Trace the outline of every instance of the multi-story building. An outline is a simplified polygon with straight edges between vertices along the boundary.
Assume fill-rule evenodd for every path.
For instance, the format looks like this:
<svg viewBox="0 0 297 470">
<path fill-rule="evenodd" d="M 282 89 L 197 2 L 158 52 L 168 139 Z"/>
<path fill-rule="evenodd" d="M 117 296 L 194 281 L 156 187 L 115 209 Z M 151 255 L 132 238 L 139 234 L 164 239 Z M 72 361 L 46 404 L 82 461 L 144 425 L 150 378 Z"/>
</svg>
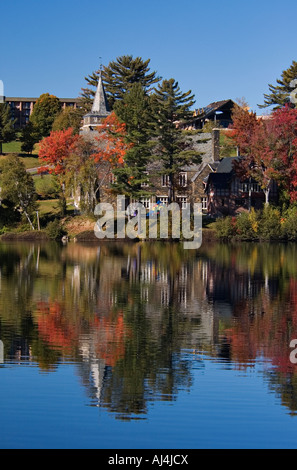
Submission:
<svg viewBox="0 0 297 470">
<path fill-rule="evenodd" d="M 16 120 L 14 125 L 16 129 L 25 127 L 24 126 L 28 123 L 30 116 L 33 111 L 34 104 L 35 104 L 38 98 L 14 97 L 4 97 L 4 101 L 9 104 L 10 108 L 11 108 L 12 118 Z M 79 103 L 79 98 L 59 98 L 63 109 L 69 106 L 76 108 Z"/>
</svg>

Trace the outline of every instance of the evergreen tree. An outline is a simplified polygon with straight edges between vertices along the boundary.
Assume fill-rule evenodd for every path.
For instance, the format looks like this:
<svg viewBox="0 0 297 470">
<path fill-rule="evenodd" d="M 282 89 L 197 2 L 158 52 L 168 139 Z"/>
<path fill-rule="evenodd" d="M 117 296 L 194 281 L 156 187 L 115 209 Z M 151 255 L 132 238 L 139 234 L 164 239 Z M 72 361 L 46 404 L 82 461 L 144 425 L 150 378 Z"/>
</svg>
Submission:
<svg viewBox="0 0 297 470">
<path fill-rule="evenodd" d="M 40 96 L 37 100 L 34 106 L 33 111 L 30 117 L 30 120 L 35 129 L 37 136 L 38 140 L 40 140 L 44 137 L 48 137 L 51 131 L 53 123 L 56 117 L 61 111 L 61 104 L 59 99 L 55 96 L 45 93 Z"/>
<path fill-rule="evenodd" d="M 32 122 L 29 121 L 27 125 L 23 128 L 21 132 L 20 141 L 22 142 L 21 149 L 24 152 L 28 153 L 32 153 L 34 146 L 38 141 L 38 136 L 35 128 L 32 123 Z"/>
<path fill-rule="evenodd" d="M 178 82 L 173 79 L 168 79 L 159 84 L 152 98 L 153 104 L 154 133 L 156 138 L 156 158 L 160 159 L 163 167 L 162 174 L 166 175 L 168 179 L 168 204 L 175 200 L 175 189 L 178 184 L 176 179 L 184 166 L 201 162 L 201 154 L 193 149 L 193 141 L 183 130 L 181 124 L 186 124 L 192 117 L 192 113 L 189 108 L 194 104 L 194 95 L 191 94 L 191 90 L 185 93 L 181 92 Z"/>
<path fill-rule="evenodd" d="M 12 120 L 10 108 L 8 104 L 6 103 L 1 103 L 0 106 L 0 154 L 2 154 L 2 144 L 8 142 L 9 142 L 15 138 L 14 121 Z"/>
<path fill-rule="evenodd" d="M 103 67 L 102 73 L 103 81 L 110 109 L 112 109 L 115 101 L 122 99 L 124 95 L 134 83 L 139 83 L 147 93 L 154 84 L 160 81 L 160 77 L 158 77 L 155 71 L 151 73 L 149 67 L 150 59 L 144 61 L 141 57 L 137 57 L 134 59 L 132 55 L 118 57 L 115 61 L 111 61 L 108 66 Z M 90 109 L 98 82 L 100 71 L 99 70 L 84 78 L 88 86 L 82 89 L 83 105 L 86 110 Z"/>
<path fill-rule="evenodd" d="M 291 66 L 287 69 L 282 72 L 281 78 L 276 80 L 277 85 L 268 84 L 270 93 L 264 94 L 264 104 L 258 105 L 260 109 L 261 108 L 266 108 L 270 106 L 274 106 L 274 110 L 282 107 L 287 104 L 289 104 L 293 107 L 296 107 L 296 103 L 292 103 L 291 98 L 291 94 L 296 86 L 294 87 L 291 86 L 291 82 L 297 78 L 297 62 L 293 61 Z"/>
<path fill-rule="evenodd" d="M 141 185 L 147 181 L 146 169 L 151 157 L 151 141 L 150 104 L 150 97 L 147 96 L 140 82 L 133 84 L 127 91 L 122 100 L 117 101 L 115 105 L 114 110 L 119 119 L 125 123 L 126 131 L 125 139 L 128 147 L 124 157 L 124 164 L 114 169 L 114 173 L 116 180 L 113 187 L 118 193 L 126 195 L 139 200 L 139 198 L 147 193 Z"/>
</svg>

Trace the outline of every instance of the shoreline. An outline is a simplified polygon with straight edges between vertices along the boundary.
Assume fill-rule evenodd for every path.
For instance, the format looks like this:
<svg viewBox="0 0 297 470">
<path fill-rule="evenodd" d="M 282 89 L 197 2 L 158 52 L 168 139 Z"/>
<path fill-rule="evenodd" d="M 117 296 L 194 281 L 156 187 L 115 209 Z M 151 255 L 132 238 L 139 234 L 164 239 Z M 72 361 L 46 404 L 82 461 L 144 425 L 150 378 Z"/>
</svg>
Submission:
<svg viewBox="0 0 297 470">
<path fill-rule="evenodd" d="M 71 243 L 84 242 L 91 243 L 89 242 L 97 243 L 132 242 L 130 243 L 145 242 L 163 242 L 176 243 L 187 240 L 161 239 L 141 239 L 137 238 L 133 239 L 127 238 L 123 238 L 119 239 L 115 238 L 112 239 L 108 238 L 98 239 L 93 231 L 89 230 L 80 232 L 73 236 L 65 236 L 65 241 Z M 39 241 L 46 242 L 55 241 L 50 238 L 45 231 L 27 231 L 25 232 L 8 232 L 0 235 L 0 241 L 31 241 L 29 242 Z M 214 230 L 206 229 L 202 229 L 202 239 L 205 241 L 218 241 L 217 237 Z M 64 241 L 62 240 L 56 240 L 56 242 Z"/>
</svg>

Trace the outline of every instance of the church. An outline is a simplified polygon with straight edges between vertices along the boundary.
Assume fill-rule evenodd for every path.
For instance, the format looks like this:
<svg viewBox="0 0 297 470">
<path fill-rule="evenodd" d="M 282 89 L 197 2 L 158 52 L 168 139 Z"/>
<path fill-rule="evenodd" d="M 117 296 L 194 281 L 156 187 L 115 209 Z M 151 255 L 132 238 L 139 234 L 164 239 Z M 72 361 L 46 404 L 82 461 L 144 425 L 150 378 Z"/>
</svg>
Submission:
<svg viewBox="0 0 297 470">
<path fill-rule="evenodd" d="M 110 113 L 104 88 L 102 78 L 102 74 L 100 70 L 99 79 L 91 110 L 90 112 L 83 116 L 83 123 L 80 134 L 89 136 L 92 132 L 97 130 L 97 127 L 101 125 L 103 119 L 105 119 Z"/>
</svg>

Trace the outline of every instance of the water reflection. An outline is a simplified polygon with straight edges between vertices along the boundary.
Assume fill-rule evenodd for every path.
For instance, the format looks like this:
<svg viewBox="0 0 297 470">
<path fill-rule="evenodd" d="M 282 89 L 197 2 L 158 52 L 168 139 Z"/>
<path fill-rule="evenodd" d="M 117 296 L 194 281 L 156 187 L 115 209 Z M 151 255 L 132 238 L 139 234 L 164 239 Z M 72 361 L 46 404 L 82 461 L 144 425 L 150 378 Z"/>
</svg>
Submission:
<svg viewBox="0 0 297 470">
<path fill-rule="evenodd" d="M 61 361 L 74 363 L 91 405 L 105 407 L 121 418 L 144 417 L 149 403 L 155 400 L 175 400 L 179 391 L 191 388 L 193 367 L 204 368 L 203 356 L 242 370 L 253 367 L 257 361 L 265 361 L 268 365 L 263 371 L 263 378 L 294 415 L 297 408 L 297 384 L 296 365 L 290 363 L 290 340 L 297 337 L 297 245 L 278 245 L 244 244 L 232 246 L 223 244 L 203 245 L 197 252 L 186 250 L 180 244 L 118 243 L 103 243 L 91 246 L 72 244 L 61 247 L 56 244 L 33 245 L 27 244 L 0 244 L 0 337 L 4 347 L 4 361 L 11 363 L 30 361 L 44 371 L 54 371 Z"/>
</svg>

